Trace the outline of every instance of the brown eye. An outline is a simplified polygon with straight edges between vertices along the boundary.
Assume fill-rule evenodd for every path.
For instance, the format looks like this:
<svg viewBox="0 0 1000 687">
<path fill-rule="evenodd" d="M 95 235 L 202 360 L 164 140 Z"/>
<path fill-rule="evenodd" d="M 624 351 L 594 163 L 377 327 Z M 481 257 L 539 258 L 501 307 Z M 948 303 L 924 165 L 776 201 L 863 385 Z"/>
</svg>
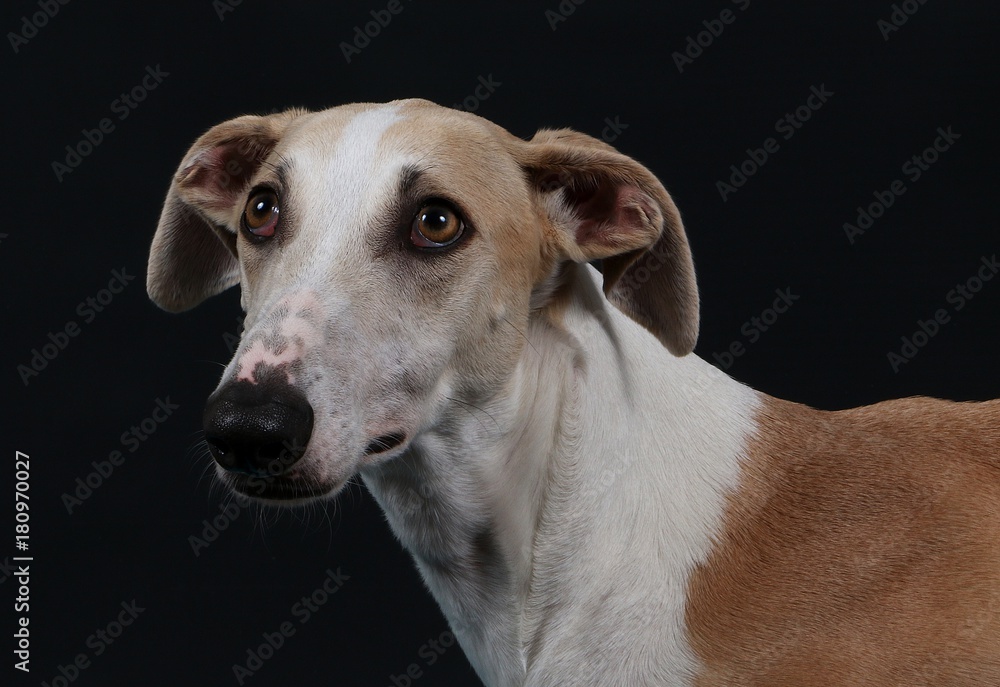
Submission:
<svg viewBox="0 0 1000 687">
<path fill-rule="evenodd" d="M 412 221 L 410 239 L 415 246 L 423 248 L 438 248 L 446 246 L 457 240 L 462 234 L 465 228 L 465 224 L 454 210 L 446 205 L 439 203 L 432 203 L 422 207 Z"/>
<path fill-rule="evenodd" d="M 268 238 L 274 235 L 279 212 L 278 196 L 271 190 L 258 190 L 250 195 L 244 210 L 242 222 L 244 228 L 251 236 L 259 238 Z"/>
</svg>

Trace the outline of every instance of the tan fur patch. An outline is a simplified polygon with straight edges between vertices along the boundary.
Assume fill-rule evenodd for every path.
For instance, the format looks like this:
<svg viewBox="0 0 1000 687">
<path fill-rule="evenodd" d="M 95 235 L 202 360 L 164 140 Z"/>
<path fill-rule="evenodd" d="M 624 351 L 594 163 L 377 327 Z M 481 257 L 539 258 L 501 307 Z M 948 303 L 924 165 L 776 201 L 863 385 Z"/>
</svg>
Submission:
<svg viewBox="0 0 1000 687">
<path fill-rule="evenodd" d="M 389 131 L 384 145 L 419 156 L 428 150 L 427 162 L 437 183 L 454 195 L 463 209 L 471 209 L 475 215 L 470 218 L 485 240 L 493 244 L 500 274 L 505 275 L 499 282 L 524 294 L 531 291 L 531 280 L 541 279 L 540 253 L 542 249 L 538 233 L 538 219 L 533 207 L 524 201 L 531 195 L 521 169 L 507 151 L 508 144 L 519 139 L 488 120 L 443 108 L 424 100 L 408 100 L 403 103 L 402 112 L 417 112 L 420 116 L 404 119 Z M 440 150 L 447 150 L 446 157 L 434 154 Z M 510 283 L 520 277 L 527 278 L 526 282 Z M 496 179 L 505 179 L 503 184 L 496 183 Z"/>
<path fill-rule="evenodd" d="M 591 197 L 591 201 L 575 204 L 576 211 L 592 201 L 595 190 L 599 206 L 614 206 L 622 219 L 628 219 L 633 235 L 627 236 L 618 229 L 596 228 L 603 248 L 592 246 L 588 251 L 566 235 L 558 233 L 554 236 L 563 256 L 578 262 L 603 257 L 604 290 L 610 302 L 631 318 L 648 329 L 675 355 L 685 355 L 693 350 L 697 339 L 699 302 L 692 258 L 679 213 L 669 194 L 652 172 L 634 160 L 618 153 L 607 144 L 570 130 L 542 130 L 528 143 L 521 142 L 511 150 L 539 188 L 565 188 L 570 196 Z M 612 216 L 604 216 L 602 221 L 617 225 Z M 609 194 L 617 196 L 617 202 L 610 201 Z"/>
<path fill-rule="evenodd" d="M 730 495 L 725 525 L 710 559 L 697 569 L 690 582 L 687 618 L 692 645 L 706 666 L 696 684 L 705 687 L 749 685 L 995 686 L 1000 681 L 1000 401 L 959 403 L 923 398 L 902 399 L 844 411 L 826 412 L 767 397 L 759 414 L 759 435 L 749 448 L 739 491 Z"/>
</svg>

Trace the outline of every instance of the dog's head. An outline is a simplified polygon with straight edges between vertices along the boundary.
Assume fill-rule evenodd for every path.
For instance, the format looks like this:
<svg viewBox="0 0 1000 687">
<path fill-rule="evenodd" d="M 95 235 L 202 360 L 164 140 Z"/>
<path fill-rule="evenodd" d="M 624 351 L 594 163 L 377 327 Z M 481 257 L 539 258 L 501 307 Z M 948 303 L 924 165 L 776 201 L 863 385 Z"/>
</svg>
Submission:
<svg viewBox="0 0 1000 687">
<path fill-rule="evenodd" d="M 237 491 L 269 500 L 298 500 L 335 493 L 357 470 L 398 457 L 417 436 L 433 427 L 452 402 L 474 402 L 501 393 L 526 344 L 524 333 L 545 303 L 566 263 L 602 260 L 605 296 L 616 306 L 651 331 L 677 356 L 691 352 L 697 335 L 698 302 L 692 261 L 678 212 L 664 188 L 647 169 L 598 140 L 567 130 L 542 130 L 528 142 L 479 117 L 416 99 L 379 105 L 355 104 L 313 113 L 295 110 L 269 116 L 244 116 L 217 125 L 195 142 L 173 178 L 151 248 L 146 285 L 152 300 L 168 311 L 183 311 L 239 282 L 246 318 L 241 343 L 205 409 L 205 436 L 226 482 Z"/>
</svg>

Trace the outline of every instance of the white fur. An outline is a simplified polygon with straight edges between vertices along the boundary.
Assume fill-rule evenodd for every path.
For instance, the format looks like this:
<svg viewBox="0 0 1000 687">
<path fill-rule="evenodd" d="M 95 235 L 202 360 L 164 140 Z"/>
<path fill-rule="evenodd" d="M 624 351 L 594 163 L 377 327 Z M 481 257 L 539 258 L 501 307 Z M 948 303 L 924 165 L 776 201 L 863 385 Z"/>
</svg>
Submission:
<svg viewBox="0 0 1000 687">
<path fill-rule="evenodd" d="M 693 355 L 674 359 L 653 336 L 605 302 L 592 267 L 579 267 L 578 284 L 565 323 L 568 336 L 540 321 L 533 323 L 509 396 L 473 414 L 458 412 L 452 420 L 461 427 L 458 437 L 446 441 L 431 432 L 413 442 L 406 475 L 392 463 L 362 473 L 385 510 L 391 526 L 410 551 L 480 676 L 489 687 L 524 685 L 685 685 L 695 671 L 695 660 L 684 637 L 685 588 L 692 568 L 706 557 L 713 533 L 719 531 L 725 491 L 735 487 L 742 449 L 752 430 L 757 394 Z M 499 583 L 484 589 L 482 575 L 462 564 L 472 547 L 470 539 L 485 526 L 494 530 L 503 557 L 489 578 Z M 443 558 L 450 573 L 428 564 L 428 558 Z"/>
<path fill-rule="evenodd" d="M 334 493 L 359 470 L 403 545 L 408 549 L 478 674 L 489 687 L 588 685 L 687 685 L 697 666 L 685 638 L 684 615 L 687 583 L 693 567 L 706 558 L 714 533 L 720 531 L 724 494 L 735 486 L 742 452 L 751 433 L 758 395 L 693 355 L 675 359 L 651 334 L 606 302 L 593 267 L 571 264 L 559 279 L 570 278 L 572 298 L 559 326 L 534 313 L 525 332 L 500 329 L 507 342 L 527 339 L 502 389 L 474 398 L 449 363 L 472 321 L 483 322 L 494 276 L 486 269 L 468 271 L 444 310 L 399 306 L 392 275 L 370 261 L 366 244 L 407 156 L 382 144 L 385 132 L 403 116 L 393 104 L 357 113 L 334 137 L 318 118 L 343 116 L 335 110 L 312 115 L 282 141 L 277 152 L 289 165 L 290 198 L 298 232 L 287 246 L 273 251 L 252 281 L 243 269 L 248 330 L 221 384 L 233 378 L 242 363 L 250 376 L 255 363 L 298 363 L 313 374 L 297 382 L 314 409 L 313 435 L 295 471 Z M 373 458 L 364 451 L 367 441 L 398 429 L 405 431 L 406 444 Z M 284 355 L 261 347 L 269 333 L 303 344 Z M 304 289 L 315 295 L 306 311 L 280 305 Z M 557 285 L 554 277 L 531 299 L 538 305 Z M 404 378 L 420 393 L 398 391 Z"/>
</svg>

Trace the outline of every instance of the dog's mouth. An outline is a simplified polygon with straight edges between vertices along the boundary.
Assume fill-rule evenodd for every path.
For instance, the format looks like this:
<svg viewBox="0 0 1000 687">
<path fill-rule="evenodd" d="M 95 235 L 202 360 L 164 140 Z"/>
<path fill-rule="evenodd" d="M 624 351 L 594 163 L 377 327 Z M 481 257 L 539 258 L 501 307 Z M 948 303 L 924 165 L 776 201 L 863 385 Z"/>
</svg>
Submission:
<svg viewBox="0 0 1000 687">
<path fill-rule="evenodd" d="M 225 478 L 229 486 L 235 491 L 246 496 L 265 501 L 278 501 L 288 503 L 297 502 L 304 502 L 322 498 L 338 491 L 340 485 L 324 485 L 299 477 L 293 472 L 286 475 L 274 476 L 255 476 L 239 474 L 227 474 Z"/>
<path fill-rule="evenodd" d="M 403 444 L 406 439 L 406 435 L 401 432 L 394 432 L 376 438 L 369 443 L 364 451 L 365 457 L 389 452 Z"/>
<path fill-rule="evenodd" d="M 220 472 L 225 483 L 237 493 L 261 501 L 279 502 L 283 505 L 294 505 L 324 498 L 338 493 L 343 485 L 344 481 L 327 483 L 317 478 L 308 467 L 296 463 L 283 471 L 276 469 L 264 469 L 259 472 L 244 472 L 224 469 Z M 397 454 L 408 446 L 408 435 L 403 432 L 392 432 L 375 438 L 367 444 L 361 457 L 361 465 Z"/>
</svg>

